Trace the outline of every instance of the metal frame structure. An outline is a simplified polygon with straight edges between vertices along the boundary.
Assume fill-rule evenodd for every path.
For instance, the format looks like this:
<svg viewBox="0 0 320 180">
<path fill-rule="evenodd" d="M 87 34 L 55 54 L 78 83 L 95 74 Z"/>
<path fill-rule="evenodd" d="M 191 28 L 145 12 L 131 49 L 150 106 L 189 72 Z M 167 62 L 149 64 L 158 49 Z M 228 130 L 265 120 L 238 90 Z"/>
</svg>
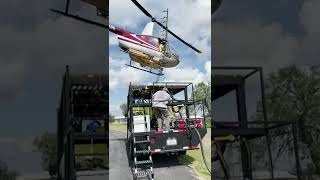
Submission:
<svg viewBox="0 0 320 180">
<path fill-rule="evenodd" d="M 58 14 L 60 14 L 67 17 L 89 24 L 102 28 L 107 29 L 108 27 L 108 25 L 92 20 L 85 17 L 84 17 L 74 14 L 69 13 L 70 9 L 71 0 L 66 0 L 65 9 L 63 10 L 64 11 L 51 8 L 50 10 Z M 97 14 L 98 15 L 105 18 L 109 18 L 109 0 L 81 0 L 83 1 L 91 4 L 97 7 Z M 103 6 L 106 5 L 105 10 Z"/>
<path fill-rule="evenodd" d="M 107 94 L 108 80 L 107 75 L 89 75 L 71 74 L 70 75 L 68 65 L 63 79 L 63 84 L 59 108 L 57 110 L 57 169 L 58 179 L 68 180 L 72 180 L 76 179 L 76 171 L 80 169 L 76 168 L 75 160 L 77 156 L 94 156 L 101 155 L 106 156 L 108 162 L 108 116 L 108 92 Z M 93 144 L 91 143 L 106 144 L 106 152 L 102 154 L 76 154 L 75 149 L 75 145 L 80 144 Z M 86 132 L 82 132 L 81 125 L 83 120 L 98 120 L 104 122 L 104 131 L 92 133 Z"/>
<path fill-rule="evenodd" d="M 213 0 L 211 4 L 211 12 L 212 10 L 211 14 L 214 14 L 216 11 L 220 6 L 222 2 L 222 0 Z"/>
<path fill-rule="evenodd" d="M 194 123 L 190 115 L 190 106 L 196 107 L 196 103 L 200 103 L 203 101 L 195 102 L 193 94 L 193 83 L 175 82 L 157 82 L 150 84 L 137 85 L 129 84 L 128 98 L 127 137 L 129 145 L 130 156 L 136 158 L 134 147 L 137 148 L 149 151 L 150 154 L 163 153 L 168 153 L 185 154 L 187 150 L 197 149 L 200 142 L 207 132 L 206 127 L 206 121 L 204 111 L 204 106 L 201 112 L 203 113 L 202 127 L 200 128 L 195 127 Z M 177 128 L 177 126 L 173 126 L 174 128 L 168 131 L 156 130 L 156 123 L 152 124 L 152 123 L 157 121 L 154 119 L 150 118 L 150 131 L 146 132 L 134 132 L 134 108 L 143 108 L 145 122 L 146 120 L 146 109 L 153 111 L 152 110 L 152 97 L 155 92 L 164 88 L 165 86 L 173 96 L 174 95 L 182 92 L 183 100 L 169 102 L 167 105 L 170 108 L 179 105 L 184 105 L 186 118 L 185 120 L 186 126 L 185 128 Z M 142 145 L 136 146 L 136 140 L 142 136 L 147 136 L 148 138 L 146 143 L 148 143 L 147 148 Z M 168 145 L 167 140 L 172 138 L 176 139 L 176 145 Z M 191 87 L 192 99 L 189 99 L 188 87 L 189 89 Z M 201 139 L 197 136 L 195 128 L 198 130 Z"/>
<path fill-rule="evenodd" d="M 270 177 L 272 179 L 276 179 L 274 173 L 274 167 L 271 148 L 270 149 L 271 141 L 269 131 L 273 129 L 285 126 L 291 126 L 292 134 L 294 142 L 294 147 L 296 163 L 296 169 L 297 179 L 301 180 L 301 170 L 299 158 L 296 121 L 268 121 L 266 110 L 266 102 L 263 72 L 262 67 L 225 67 L 212 67 L 213 92 L 212 101 L 214 101 L 230 92 L 235 91 L 236 93 L 236 98 L 238 117 L 238 121 L 234 122 L 226 121 L 213 121 L 212 136 L 212 140 L 216 138 L 231 135 L 239 137 L 240 141 L 241 155 L 243 178 L 253 179 L 251 164 L 251 155 L 248 150 L 248 148 L 245 144 L 244 140 L 262 137 L 266 137 L 267 141 Z M 245 85 L 246 79 L 256 74 L 259 74 L 259 81 L 261 93 L 262 112 L 264 121 L 248 121 L 246 101 Z M 213 74 L 219 70 L 228 71 L 250 71 L 244 75 L 237 73 L 231 75 L 227 73 L 225 74 Z M 231 178 L 226 175 L 226 179 Z M 253 125 L 255 127 L 249 127 Z"/>
</svg>

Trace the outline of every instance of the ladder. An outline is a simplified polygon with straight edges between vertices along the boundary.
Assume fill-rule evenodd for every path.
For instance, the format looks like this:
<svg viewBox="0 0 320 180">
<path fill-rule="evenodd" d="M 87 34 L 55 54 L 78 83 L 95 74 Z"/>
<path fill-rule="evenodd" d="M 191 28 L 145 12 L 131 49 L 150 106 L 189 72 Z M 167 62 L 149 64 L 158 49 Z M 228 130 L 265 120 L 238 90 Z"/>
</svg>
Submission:
<svg viewBox="0 0 320 180">
<path fill-rule="evenodd" d="M 150 142 L 149 135 L 147 135 L 143 133 L 134 133 L 133 136 L 133 145 L 134 169 L 134 178 L 135 180 L 142 177 L 146 177 L 151 175 L 151 179 L 154 180 L 153 164 L 152 155 L 150 151 Z"/>
</svg>

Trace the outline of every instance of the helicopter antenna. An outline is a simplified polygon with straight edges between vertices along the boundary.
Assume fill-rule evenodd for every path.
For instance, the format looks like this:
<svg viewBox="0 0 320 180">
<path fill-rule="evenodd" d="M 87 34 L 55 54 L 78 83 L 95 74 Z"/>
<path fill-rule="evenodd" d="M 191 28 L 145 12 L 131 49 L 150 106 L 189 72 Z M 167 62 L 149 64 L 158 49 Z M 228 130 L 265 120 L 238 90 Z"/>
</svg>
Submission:
<svg viewBox="0 0 320 180">
<path fill-rule="evenodd" d="M 165 31 L 165 39 L 167 43 L 168 41 L 168 7 L 167 9 L 162 12 L 165 12 L 166 13 L 165 20 L 165 28 L 166 26 Z"/>
</svg>

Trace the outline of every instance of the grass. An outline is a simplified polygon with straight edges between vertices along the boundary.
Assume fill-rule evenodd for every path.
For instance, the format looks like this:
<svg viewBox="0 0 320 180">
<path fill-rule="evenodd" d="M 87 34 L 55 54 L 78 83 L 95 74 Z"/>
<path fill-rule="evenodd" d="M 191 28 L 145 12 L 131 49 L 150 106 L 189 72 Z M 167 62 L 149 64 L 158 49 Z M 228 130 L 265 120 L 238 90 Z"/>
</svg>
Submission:
<svg viewBox="0 0 320 180">
<path fill-rule="evenodd" d="M 197 176 L 201 178 L 203 180 L 211 180 L 211 176 L 207 170 L 205 166 L 202 158 L 201 151 L 200 149 L 196 150 L 192 150 L 186 152 L 188 153 L 182 158 L 182 163 L 187 164 L 193 169 Z M 207 133 L 205 137 L 203 139 L 204 152 L 210 169 L 211 167 L 211 128 L 207 128 Z M 109 125 L 109 129 L 111 130 L 115 130 L 123 132 L 127 131 L 127 124 L 111 123 Z"/>
<path fill-rule="evenodd" d="M 127 124 L 113 123 L 109 123 L 109 128 L 110 130 L 114 130 L 123 132 L 127 132 Z"/>
<path fill-rule="evenodd" d="M 108 152 L 107 145 L 105 144 L 82 144 L 78 145 L 75 145 L 75 153 L 78 154 L 89 154 L 94 153 L 101 154 L 106 153 L 107 150 Z M 104 165 L 107 166 L 108 166 L 108 161 L 107 163 L 108 157 L 107 155 L 94 155 L 89 157 L 100 159 L 102 160 Z M 77 161 L 75 162 L 81 164 L 83 160 L 85 160 L 89 155 L 85 156 L 77 156 L 75 160 Z M 91 151 L 92 149 L 92 153 Z"/>
<path fill-rule="evenodd" d="M 185 164 L 189 164 L 193 169 L 194 171 L 201 179 L 206 180 L 211 180 L 211 176 L 207 170 L 205 166 L 202 158 L 201 151 L 200 149 L 196 150 L 187 151 L 187 153 L 182 159 L 182 160 Z M 207 130 L 207 133 L 203 140 L 204 152 L 210 169 L 211 167 L 211 130 L 209 127 Z"/>
</svg>

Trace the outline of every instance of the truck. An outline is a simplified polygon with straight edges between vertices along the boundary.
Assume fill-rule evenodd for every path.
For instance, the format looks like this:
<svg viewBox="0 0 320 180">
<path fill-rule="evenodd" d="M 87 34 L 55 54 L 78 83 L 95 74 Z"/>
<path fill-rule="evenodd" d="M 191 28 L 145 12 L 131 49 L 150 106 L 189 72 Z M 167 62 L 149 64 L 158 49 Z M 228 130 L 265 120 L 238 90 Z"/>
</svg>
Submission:
<svg viewBox="0 0 320 180">
<path fill-rule="evenodd" d="M 192 150 L 199 149 L 198 145 L 207 132 L 206 125 L 205 110 L 203 100 L 194 100 L 193 84 L 191 83 L 163 82 L 154 82 L 156 83 L 142 84 L 130 84 L 129 86 L 127 100 L 127 139 L 129 146 L 129 154 L 134 166 L 134 179 L 148 176 L 154 179 L 153 163 L 152 158 L 153 155 L 163 153 L 174 155 L 185 155 L 187 150 Z M 176 99 L 167 103 L 168 110 L 170 115 L 170 130 L 163 130 L 158 128 L 157 122 L 152 104 L 152 95 L 156 92 L 164 88 L 167 88 L 170 95 Z M 175 116 L 174 113 L 179 113 L 180 117 Z"/>
</svg>

